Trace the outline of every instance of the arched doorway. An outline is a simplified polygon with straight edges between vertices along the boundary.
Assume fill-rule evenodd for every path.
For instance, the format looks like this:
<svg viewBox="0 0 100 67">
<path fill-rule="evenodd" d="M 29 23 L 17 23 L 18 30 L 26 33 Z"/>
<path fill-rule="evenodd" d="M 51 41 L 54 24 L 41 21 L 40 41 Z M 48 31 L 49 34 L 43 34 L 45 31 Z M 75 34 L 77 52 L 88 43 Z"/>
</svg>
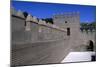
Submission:
<svg viewBox="0 0 100 67">
<path fill-rule="evenodd" d="M 89 40 L 89 43 L 87 47 L 87 51 L 94 51 L 94 45 L 92 40 Z"/>
</svg>

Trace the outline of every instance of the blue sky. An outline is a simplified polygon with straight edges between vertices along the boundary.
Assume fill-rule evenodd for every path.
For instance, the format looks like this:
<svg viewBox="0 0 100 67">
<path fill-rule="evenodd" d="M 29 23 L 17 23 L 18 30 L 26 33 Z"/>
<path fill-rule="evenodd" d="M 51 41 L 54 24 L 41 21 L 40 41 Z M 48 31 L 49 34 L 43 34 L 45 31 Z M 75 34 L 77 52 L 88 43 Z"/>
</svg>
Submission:
<svg viewBox="0 0 100 67">
<path fill-rule="evenodd" d="M 19 1 L 12 1 L 11 6 L 12 6 L 17 10 L 25 11 L 29 13 L 34 16 L 38 17 L 39 18 L 48 18 L 52 17 L 53 14 L 69 12 L 80 12 L 80 22 L 92 22 L 97 20 L 95 20 L 96 18 L 96 7 L 94 6 L 78 5 L 68 4 L 62 4 L 52 3 L 48 3 L 34 2 Z"/>
</svg>

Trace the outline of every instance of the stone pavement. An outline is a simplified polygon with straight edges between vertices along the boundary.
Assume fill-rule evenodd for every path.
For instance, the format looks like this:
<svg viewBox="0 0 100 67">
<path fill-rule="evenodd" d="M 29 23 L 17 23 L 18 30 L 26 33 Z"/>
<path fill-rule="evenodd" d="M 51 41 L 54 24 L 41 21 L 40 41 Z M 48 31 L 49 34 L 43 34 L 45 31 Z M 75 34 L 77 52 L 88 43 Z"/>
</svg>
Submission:
<svg viewBox="0 0 100 67">
<path fill-rule="evenodd" d="M 39 43 L 41 42 L 29 44 L 25 44 L 21 46 L 19 45 L 20 48 L 16 47 L 14 47 L 14 50 L 12 45 L 12 65 L 25 65 L 36 64 L 40 64 L 55 63 L 60 63 L 65 57 L 69 52 L 70 48 L 68 48 L 69 46 L 68 47 L 68 42 L 65 40 L 61 40 L 59 41 L 47 42 L 43 42 Z M 28 46 L 25 46 L 26 45 Z"/>
</svg>

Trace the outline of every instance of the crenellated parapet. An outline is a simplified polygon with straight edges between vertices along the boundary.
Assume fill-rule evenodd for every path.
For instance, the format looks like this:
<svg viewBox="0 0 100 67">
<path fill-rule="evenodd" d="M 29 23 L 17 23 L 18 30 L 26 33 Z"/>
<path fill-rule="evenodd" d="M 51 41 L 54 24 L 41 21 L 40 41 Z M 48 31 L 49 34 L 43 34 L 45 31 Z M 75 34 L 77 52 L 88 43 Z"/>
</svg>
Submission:
<svg viewBox="0 0 100 67">
<path fill-rule="evenodd" d="M 93 28 L 80 28 L 80 31 L 83 33 L 93 33 L 97 31 Z"/>
<path fill-rule="evenodd" d="M 31 27 L 30 23 L 36 23 L 36 24 L 45 26 L 51 28 L 63 31 L 67 32 L 66 31 L 66 30 L 59 27 L 53 24 L 48 23 L 45 21 L 41 19 L 37 19 L 36 17 L 31 15 L 32 14 L 28 14 L 26 18 L 25 19 L 24 13 L 20 10 L 16 11 L 13 7 L 11 10 L 11 15 L 13 15 L 17 17 L 22 18 L 25 20 L 26 24 L 26 28 L 24 29 L 29 30 L 31 30 L 30 27 L 31 29 L 30 25 Z"/>
<path fill-rule="evenodd" d="M 47 40 L 51 40 L 60 39 L 61 38 L 62 39 L 66 38 L 66 36 L 67 30 L 60 27 L 54 24 L 50 24 L 52 23 L 46 21 L 42 19 L 38 19 L 37 17 L 33 16 L 30 14 L 23 12 L 19 10 L 17 11 L 14 9 L 10 10 L 13 12 L 11 12 L 12 26 L 11 24 L 13 33 L 13 38 L 14 42 L 13 40 L 14 44 L 15 42 L 19 43 L 32 42 L 42 41 L 45 40 L 43 41 Z"/>
<path fill-rule="evenodd" d="M 16 11 L 12 6 L 11 11 L 11 15 L 16 16 L 21 18 L 25 18 L 23 12 L 20 10 Z"/>
<path fill-rule="evenodd" d="M 75 17 L 79 16 L 79 12 L 66 12 L 68 13 L 63 13 L 55 14 L 54 13 L 53 18 L 57 19 L 58 18 L 66 18 Z"/>
</svg>

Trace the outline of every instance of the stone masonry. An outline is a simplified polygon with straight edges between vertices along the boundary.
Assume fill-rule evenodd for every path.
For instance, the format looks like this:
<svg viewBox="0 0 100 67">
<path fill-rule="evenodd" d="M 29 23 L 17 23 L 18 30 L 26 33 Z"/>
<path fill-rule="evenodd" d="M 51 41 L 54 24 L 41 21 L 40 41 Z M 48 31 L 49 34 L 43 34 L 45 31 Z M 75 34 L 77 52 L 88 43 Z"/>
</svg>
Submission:
<svg viewBox="0 0 100 67">
<path fill-rule="evenodd" d="M 13 7 L 11 10 L 11 42 L 12 50 L 11 61 L 12 65 L 21 65 L 38 64 L 55 63 L 60 63 L 69 52 L 74 51 L 84 51 L 86 50 L 82 48 L 87 45 L 88 45 L 89 40 L 92 40 L 95 46 L 95 31 L 94 29 L 91 33 L 89 29 L 88 32 L 88 34 L 85 30 L 81 31 L 80 28 L 80 16 L 79 12 L 68 13 L 53 15 L 52 19 L 53 19 L 54 24 L 47 23 L 41 19 L 37 19 L 35 16 L 31 16 L 31 14 L 27 14 L 29 15 L 25 18 L 23 14 L 24 13 L 19 10 L 20 11 L 16 11 Z"/>
</svg>

